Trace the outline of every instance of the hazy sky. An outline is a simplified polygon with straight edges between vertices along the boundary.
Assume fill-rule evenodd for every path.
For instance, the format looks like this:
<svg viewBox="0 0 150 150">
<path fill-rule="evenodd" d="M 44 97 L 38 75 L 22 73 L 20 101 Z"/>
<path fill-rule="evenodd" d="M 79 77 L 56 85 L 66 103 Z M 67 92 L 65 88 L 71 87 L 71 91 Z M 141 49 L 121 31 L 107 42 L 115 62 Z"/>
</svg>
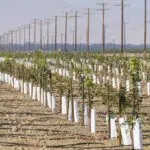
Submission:
<svg viewBox="0 0 150 150">
<path fill-rule="evenodd" d="M 8 31 L 11 29 L 15 29 L 25 24 L 31 23 L 34 18 L 40 19 L 49 18 L 53 18 L 55 15 L 62 16 L 64 11 L 70 12 L 71 16 L 75 10 L 79 10 L 79 15 L 83 16 L 78 19 L 78 43 L 80 40 L 85 43 L 86 41 L 87 16 L 80 13 L 87 11 L 82 8 L 99 8 L 101 7 L 95 4 L 98 2 L 106 2 L 111 4 L 105 6 L 110 9 L 106 11 L 106 16 L 105 23 L 107 27 L 106 30 L 106 41 L 109 42 L 115 41 L 116 43 L 120 43 L 120 6 L 111 6 L 114 4 L 112 3 L 119 4 L 121 0 L 63 0 L 0 0 L 0 34 Z M 126 35 L 127 43 L 138 44 L 143 44 L 144 18 L 144 0 L 125 0 L 125 3 L 130 5 L 125 7 L 125 22 L 127 22 L 126 29 Z M 90 30 L 91 34 L 90 43 L 101 43 L 101 11 L 92 11 L 91 20 L 91 26 Z M 74 28 L 74 18 L 68 20 L 68 41 L 71 42 L 72 40 L 72 36 Z M 64 33 L 64 18 L 60 18 L 58 24 L 58 41 L 60 41 L 60 33 Z M 150 23 L 149 21 L 147 31 L 148 29 L 148 43 L 150 43 Z M 148 1 L 148 19 L 150 22 L 150 4 L 149 0 Z M 54 24 L 51 24 L 50 35 L 54 35 Z M 47 29 L 43 27 L 43 40 L 46 35 L 44 31 Z M 37 28 L 38 32 L 40 30 Z"/>
</svg>

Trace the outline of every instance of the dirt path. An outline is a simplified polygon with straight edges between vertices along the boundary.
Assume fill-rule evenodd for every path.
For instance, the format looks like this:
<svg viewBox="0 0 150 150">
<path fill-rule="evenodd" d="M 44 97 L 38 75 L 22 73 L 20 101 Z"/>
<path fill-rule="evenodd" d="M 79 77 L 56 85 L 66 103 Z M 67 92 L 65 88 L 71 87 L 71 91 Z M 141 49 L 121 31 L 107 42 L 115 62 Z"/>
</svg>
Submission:
<svg viewBox="0 0 150 150">
<path fill-rule="evenodd" d="M 67 121 L 66 116 L 61 115 L 57 112 L 54 114 L 50 112 L 49 108 L 46 108 L 36 101 L 30 100 L 29 97 L 22 94 L 7 86 L 8 85 L 1 84 L 0 87 L 0 150 L 42 150 L 65 149 L 71 150 L 86 149 L 93 149 L 91 150 L 98 149 L 100 150 L 105 149 L 110 150 L 125 149 L 129 150 L 129 147 L 119 147 L 118 140 L 107 140 L 103 132 L 95 135 L 90 133 L 89 129 L 73 123 L 69 121 Z M 145 139 L 150 139 L 150 127 L 147 127 L 147 131 L 145 135 Z M 148 140 L 144 145 L 144 149 L 150 150 L 150 145 Z"/>
</svg>

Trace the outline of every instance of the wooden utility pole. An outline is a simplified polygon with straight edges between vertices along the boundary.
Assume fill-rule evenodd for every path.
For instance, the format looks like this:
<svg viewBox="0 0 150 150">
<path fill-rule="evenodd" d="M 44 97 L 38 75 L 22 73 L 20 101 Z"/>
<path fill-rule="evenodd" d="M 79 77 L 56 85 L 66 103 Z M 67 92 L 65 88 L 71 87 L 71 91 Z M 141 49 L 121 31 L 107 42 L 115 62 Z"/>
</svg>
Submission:
<svg viewBox="0 0 150 150">
<path fill-rule="evenodd" d="M 57 51 L 57 16 L 55 16 L 55 51 Z"/>
<path fill-rule="evenodd" d="M 16 38 L 16 42 L 15 46 L 16 44 L 15 48 L 16 46 L 16 52 L 18 50 L 17 43 L 18 43 L 17 38 L 18 38 L 17 34 L 18 30 L 15 31 Z"/>
<path fill-rule="evenodd" d="M 0 34 L 0 50 L 2 50 L 2 38 Z"/>
<path fill-rule="evenodd" d="M 103 55 L 105 52 L 105 11 L 109 9 L 105 9 L 105 5 L 107 4 L 103 3 L 97 3 L 97 4 L 102 6 L 102 9 L 100 9 L 102 12 L 102 51 Z"/>
<path fill-rule="evenodd" d="M 6 47 L 5 45 L 6 48 L 6 52 L 8 49 L 8 44 L 7 33 L 5 33 L 5 39 Z"/>
<path fill-rule="evenodd" d="M 43 23 L 41 19 L 40 21 L 40 50 L 42 50 L 43 49 L 42 44 L 42 27 Z"/>
<path fill-rule="evenodd" d="M 124 39 L 124 0 L 121 0 L 121 52 L 123 55 L 124 51 L 124 47 L 123 43 Z"/>
<path fill-rule="evenodd" d="M 47 21 L 47 51 L 49 51 L 49 23 L 51 22 Z"/>
<path fill-rule="evenodd" d="M 71 18 L 75 18 L 75 24 L 74 37 L 75 40 L 74 45 L 74 50 L 76 53 L 77 49 L 77 34 L 78 30 L 77 29 L 78 21 L 78 17 L 81 17 L 77 15 L 79 14 L 77 13 L 79 12 L 75 11 L 75 16 L 71 16 Z"/>
<path fill-rule="evenodd" d="M 64 33 L 61 33 L 60 36 L 61 36 L 60 40 L 61 46 L 61 50 L 64 51 L 63 43 L 63 39 Z"/>
<path fill-rule="evenodd" d="M 88 23 L 87 30 L 87 55 L 89 51 L 89 47 L 90 33 L 90 8 L 88 8 L 88 20 L 87 25 Z"/>
<path fill-rule="evenodd" d="M 0 34 L 0 50 L 2 50 L 2 36 Z"/>
<path fill-rule="evenodd" d="M 24 53 L 26 49 L 26 27 L 25 24 L 23 28 L 24 30 Z"/>
<path fill-rule="evenodd" d="M 90 15 L 91 8 L 87 8 L 87 13 L 84 14 L 87 15 L 87 25 L 86 38 L 86 50 L 87 56 L 90 49 L 90 17 L 91 13 Z"/>
<path fill-rule="evenodd" d="M 74 52 L 75 50 L 75 31 L 73 31 L 73 40 L 72 47 L 74 48 L 72 48 Z"/>
<path fill-rule="evenodd" d="M 102 43 L 103 55 L 105 51 L 105 22 L 104 24 L 105 20 L 105 4 L 103 2 L 102 7 Z"/>
<path fill-rule="evenodd" d="M 68 13 L 66 11 L 65 16 L 63 16 L 65 19 L 65 38 L 64 51 L 67 51 L 67 41 L 68 33 L 67 35 L 68 31 L 68 18 L 72 18 L 74 16 L 68 16 Z"/>
<path fill-rule="evenodd" d="M 3 52 L 5 49 L 5 43 L 4 34 L 2 35 L 3 43 Z"/>
<path fill-rule="evenodd" d="M 5 52 L 5 32 L 3 35 L 3 49 Z"/>
<path fill-rule="evenodd" d="M 80 51 L 82 51 L 82 35 L 80 35 Z"/>
<path fill-rule="evenodd" d="M 20 51 L 22 50 L 21 39 L 21 26 L 19 29 L 19 39 Z"/>
<path fill-rule="evenodd" d="M 76 10 L 75 12 L 75 52 L 77 52 L 77 19 L 78 15 L 77 17 L 78 12 Z"/>
<path fill-rule="evenodd" d="M 10 50 L 9 49 L 9 37 L 8 33 L 5 33 L 6 39 L 6 51 Z"/>
<path fill-rule="evenodd" d="M 47 50 L 48 52 L 50 47 L 49 44 L 49 26 L 51 22 L 51 18 L 50 20 L 49 18 L 45 20 L 47 21 L 45 22 L 47 26 Z"/>
<path fill-rule="evenodd" d="M 145 0 L 144 3 L 144 56 L 146 56 L 147 50 L 147 0 Z"/>
<path fill-rule="evenodd" d="M 4 46 L 3 50 L 5 51 L 6 49 L 5 45 L 6 47 L 5 36 L 5 32 L 3 35 L 3 48 Z"/>
<path fill-rule="evenodd" d="M 2 36 L 0 34 L 0 50 L 2 50 Z"/>
<path fill-rule="evenodd" d="M 7 51 L 9 51 L 9 33 L 7 33 Z"/>
<path fill-rule="evenodd" d="M 126 24 L 128 23 L 124 22 L 124 51 L 126 51 Z"/>
<path fill-rule="evenodd" d="M 29 51 L 31 51 L 31 24 L 28 24 L 28 40 L 29 44 L 28 42 L 29 46 L 28 44 Z"/>
<path fill-rule="evenodd" d="M 10 53 L 11 46 L 10 41 L 10 32 L 6 33 L 8 34 L 8 39 L 9 47 L 8 48 Z"/>
<path fill-rule="evenodd" d="M 36 52 L 37 47 L 36 49 L 36 29 L 37 19 L 34 19 L 34 49 Z"/>
<path fill-rule="evenodd" d="M 6 52 L 8 49 L 8 44 L 7 33 L 5 33 L 5 38 L 6 44 L 5 48 L 6 46 Z"/>
<path fill-rule="evenodd" d="M 53 51 L 54 48 L 54 36 L 52 34 L 51 39 L 51 47 Z"/>
<path fill-rule="evenodd" d="M 124 6 L 124 0 L 121 0 L 121 5 L 120 4 L 118 5 L 113 5 L 116 6 L 121 6 L 121 44 L 120 43 L 121 49 L 121 54 L 125 53 L 124 52 L 124 8 L 125 4 Z"/>
<path fill-rule="evenodd" d="M 10 31 L 11 35 L 11 52 L 13 49 L 13 31 L 12 30 Z"/>
<path fill-rule="evenodd" d="M 65 46 L 64 51 L 67 51 L 67 33 L 68 21 L 68 13 L 66 12 L 65 27 Z"/>
</svg>

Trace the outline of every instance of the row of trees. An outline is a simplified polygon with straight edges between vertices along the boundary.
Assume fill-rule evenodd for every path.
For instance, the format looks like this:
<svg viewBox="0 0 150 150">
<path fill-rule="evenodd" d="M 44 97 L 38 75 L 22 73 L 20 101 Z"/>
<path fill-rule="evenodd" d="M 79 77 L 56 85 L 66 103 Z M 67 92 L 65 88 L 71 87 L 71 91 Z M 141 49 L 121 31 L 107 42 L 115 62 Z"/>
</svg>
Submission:
<svg viewBox="0 0 150 150">
<path fill-rule="evenodd" d="M 1 54 L 1 56 L 5 56 L 5 61 L 0 63 L 0 71 L 8 74 L 24 82 L 31 83 L 42 88 L 45 91 L 50 91 L 51 96 L 56 89 L 59 93 L 60 105 L 60 113 L 61 111 L 61 99 L 64 94 L 68 98 L 67 115 L 69 108 L 69 101 L 71 101 L 72 109 L 72 121 L 74 121 L 74 115 L 73 102 L 75 97 L 78 97 L 82 103 L 82 108 L 81 125 L 84 126 L 84 109 L 85 100 L 88 101 L 88 108 L 89 120 L 91 117 L 91 110 L 95 102 L 92 100 L 96 97 L 107 107 L 108 121 L 108 132 L 110 138 L 110 127 L 111 129 L 110 120 L 111 116 L 113 115 L 121 117 L 123 116 L 127 116 L 128 122 L 133 127 L 135 118 L 137 117 L 140 111 L 140 105 L 142 101 L 142 93 L 140 84 L 142 79 L 141 69 L 146 71 L 148 70 L 147 66 L 141 65 L 143 64 L 141 59 L 136 57 L 129 58 L 120 56 L 102 56 L 98 54 L 92 53 L 88 56 L 84 53 L 66 53 L 68 54 L 60 53 L 53 53 L 49 54 L 40 51 L 32 53 L 15 53 Z M 118 78 L 119 87 L 114 89 L 113 85 L 113 78 Z M 132 88 L 128 91 L 126 91 L 126 83 L 127 79 L 131 81 Z M 63 71 L 64 69 L 66 75 L 60 74 L 59 70 Z M 114 68 L 117 68 L 118 73 L 114 72 Z M 121 135 L 120 137 L 120 144 L 121 142 Z"/>
</svg>

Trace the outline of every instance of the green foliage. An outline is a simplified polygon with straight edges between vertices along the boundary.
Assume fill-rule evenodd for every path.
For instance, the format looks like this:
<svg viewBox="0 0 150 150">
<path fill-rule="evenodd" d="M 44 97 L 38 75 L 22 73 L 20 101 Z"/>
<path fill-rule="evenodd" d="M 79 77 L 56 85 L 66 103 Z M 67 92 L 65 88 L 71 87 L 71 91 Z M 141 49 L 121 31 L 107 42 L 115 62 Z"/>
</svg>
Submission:
<svg viewBox="0 0 150 150">
<path fill-rule="evenodd" d="M 139 81 L 141 81 L 141 77 L 140 66 L 140 60 L 136 57 L 131 57 L 129 61 L 130 67 L 130 74 L 134 84 Z"/>
</svg>

